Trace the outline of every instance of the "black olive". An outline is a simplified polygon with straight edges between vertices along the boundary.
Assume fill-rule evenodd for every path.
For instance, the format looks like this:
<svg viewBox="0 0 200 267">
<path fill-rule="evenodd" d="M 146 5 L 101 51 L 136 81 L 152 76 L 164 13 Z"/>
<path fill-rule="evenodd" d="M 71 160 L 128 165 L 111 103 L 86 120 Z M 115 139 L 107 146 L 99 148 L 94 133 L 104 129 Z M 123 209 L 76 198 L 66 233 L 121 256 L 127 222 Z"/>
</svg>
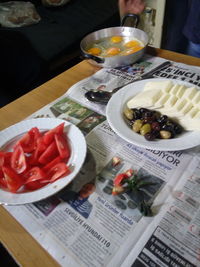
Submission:
<svg viewBox="0 0 200 267">
<path fill-rule="evenodd" d="M 141 114 L 145 114 L 143 113 L 150 111 L 146 108 L 140 108 L 139 110 Z"/>
<path fill-rule="evenodd" d="M 162 124 L 166 123 L 168 120 L 168 116 L 167 115 L 163 115 L 158 118 L 157 119 L 158 122 Z"/>
<path fill-rule="evenodd" d="M 177 134 L 181 134 L 183 130 L 183 129 L 179 124 L 175 124 L 174 127 L 174 132 Z"/>
<path fill-rule="evenodd" d="M 148 123 L 152 124 L 155 119 L 154 117 L 147 117 L 143 118 L 143 120 L 144 123 Z"/>
<path fill-rule="evenodd" d="M 151 133 L 146 133 L 144 136 L 146 140 L 151 141 L 155 140 L 156 138 L 156 134 L 155 136 L 154 132 L 149 132 Z"/>
<path fill-rule="evenodd" d="M 159 122 L 155 121 L 153 121 L 151 125 L 152 130 L 160 131 L 160 127 L 161 129 Z"/>
<path fill-rule="evenodd" d="M 135 120 L 140 119 L 142 118 L 142 114 L 141 113 L 138 109 L 135 108 L 133 109 L 134 113 L 134 118 Z"/>
<path fill-rule="evenodd" d="M 144 118 L 151 117 L 154 115 L 154 112 L 150 111 L 146 111 L 143 115 Z"/>
</svg>

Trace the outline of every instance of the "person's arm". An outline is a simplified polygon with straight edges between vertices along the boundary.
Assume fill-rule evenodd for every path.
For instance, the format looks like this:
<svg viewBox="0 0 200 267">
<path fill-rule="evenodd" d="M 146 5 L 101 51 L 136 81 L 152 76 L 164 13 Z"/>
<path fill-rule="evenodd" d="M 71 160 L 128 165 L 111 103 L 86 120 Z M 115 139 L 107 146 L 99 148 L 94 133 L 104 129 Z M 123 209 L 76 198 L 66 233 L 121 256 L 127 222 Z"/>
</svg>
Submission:
<svg viewBox="0 0 200 267">
<path fill-rule="evenodd" d="M 130 13 L 134 14 L 138 14 L 142 13 L 145 7 L 145 1 L 143 0 L 118 0 L 120 16 L 122 17 L 123 16 L 126 14 Z"/>
</svg>

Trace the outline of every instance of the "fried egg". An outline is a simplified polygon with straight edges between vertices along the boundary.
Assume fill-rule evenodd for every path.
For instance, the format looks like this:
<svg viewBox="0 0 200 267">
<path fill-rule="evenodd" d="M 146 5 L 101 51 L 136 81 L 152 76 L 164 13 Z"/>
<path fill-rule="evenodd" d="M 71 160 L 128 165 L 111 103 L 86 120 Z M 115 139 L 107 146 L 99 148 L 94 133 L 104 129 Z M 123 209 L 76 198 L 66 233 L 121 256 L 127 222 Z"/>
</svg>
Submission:
<svg viewBox="0 0 200 267">
<path fill-rule="evenodd" d="M 120 55 L 129 55 L 134 53 L 142 49 L 142 47 L 138 46 L 139 47 L 134 47 L 126 49 L 120 53 L 122 54 Z"/>
<path fill-rule="evenodd" d="M 96 56 L 100 55 L 102 51 L 101 50 L 101 49 L 97 47 L 93 47 L 91 48 L 86 52 L 95 56 Z"/>
<path fill-rule="evenodd" d="M 113 56 L 118 55 L 121 51 L 119 47 L 112 47 L 108 48 L 105 52 L 105 56 Z"/>
<path fill-rule="evenodd" d="M 137 47 L 140 46 L 140 43 L 136 40 L 132 40 L 128 42 L 123 45 L 127 48 Z"/>
<path fill-rule="evenodd" d="M 123 38 L 120 36 L 112 36 L 110 39 L 111 43 L 118 43 L 122 42 Z"/>
</svg>

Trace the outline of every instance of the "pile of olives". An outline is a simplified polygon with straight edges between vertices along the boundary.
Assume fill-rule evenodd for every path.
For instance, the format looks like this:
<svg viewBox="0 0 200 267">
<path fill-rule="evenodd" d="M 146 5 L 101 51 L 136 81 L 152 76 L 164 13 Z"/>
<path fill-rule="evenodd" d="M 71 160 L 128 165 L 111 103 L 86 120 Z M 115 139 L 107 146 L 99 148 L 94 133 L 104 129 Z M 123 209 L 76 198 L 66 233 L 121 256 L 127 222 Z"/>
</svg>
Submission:
<svg viewBox="0 0 200 267">
<path fill-rule="evenodd" d="M 177 135 L 182 133 L 183 129 L 179 124 L 175 122 L 166 115 L 162 115 L 158 112 L 153 110 L 150 110 L 145 108 L 133 109 L 125 108 L 124 111 L 124 116 L 127 123 L 132 129 L 135 132 L 140 134 L 145 137 L 146 140 L 151 141 L 155 140 L 156 139 L 168 139 L 173 138 Z"/>
</svg>

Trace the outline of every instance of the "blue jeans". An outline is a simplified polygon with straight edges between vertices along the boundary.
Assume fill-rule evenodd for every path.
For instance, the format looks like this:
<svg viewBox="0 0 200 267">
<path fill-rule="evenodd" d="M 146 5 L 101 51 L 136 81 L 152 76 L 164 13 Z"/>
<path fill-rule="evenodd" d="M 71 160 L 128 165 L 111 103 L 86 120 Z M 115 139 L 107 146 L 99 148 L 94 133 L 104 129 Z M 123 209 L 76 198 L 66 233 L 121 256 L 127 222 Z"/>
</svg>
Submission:
<svg viewBox="0 0 200 267">
<path fill-rule="evenodd" d="M 200 58 L 200 44 L 192 43 L 194 42 L 189 41 L 187 49 L 187 54 L 191 56 L 198 57 Z"/>
</svg>

